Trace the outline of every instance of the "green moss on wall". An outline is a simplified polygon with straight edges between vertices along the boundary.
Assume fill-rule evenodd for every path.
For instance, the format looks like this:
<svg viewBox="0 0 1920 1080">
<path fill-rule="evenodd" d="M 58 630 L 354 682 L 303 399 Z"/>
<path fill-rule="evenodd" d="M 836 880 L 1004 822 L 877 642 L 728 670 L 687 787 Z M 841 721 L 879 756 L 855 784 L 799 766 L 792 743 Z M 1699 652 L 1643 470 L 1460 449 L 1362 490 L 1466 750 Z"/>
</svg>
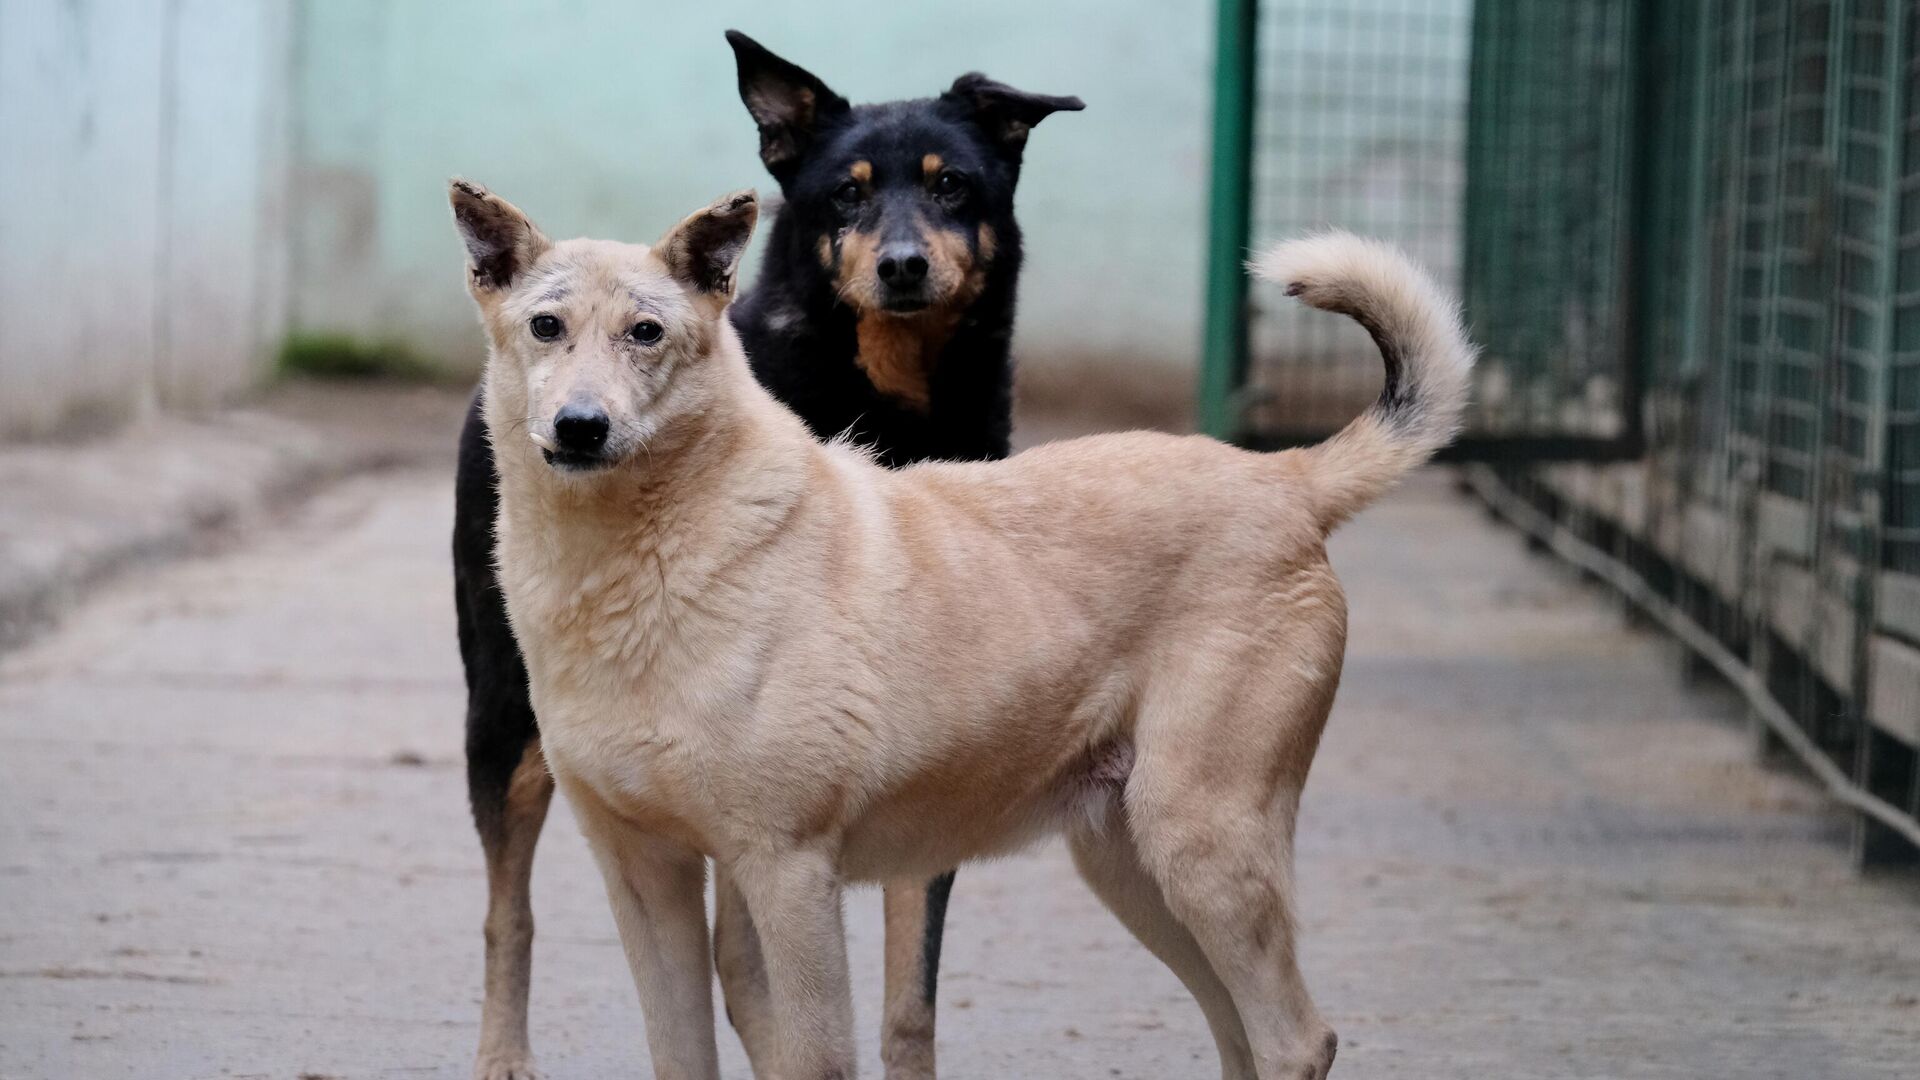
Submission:
<svg viewBox="0 0 1920 1080">
<path fill-rule="evenodd" d="M 383 379 L 420 382 L 446 380 L 450 375 L 404 343 L 392 341 L 365 341 L 347 334 L 329 333 L 289 334 L 279 350 L 277 368 L 278 374 L 335 379 Z"/>
</svg>

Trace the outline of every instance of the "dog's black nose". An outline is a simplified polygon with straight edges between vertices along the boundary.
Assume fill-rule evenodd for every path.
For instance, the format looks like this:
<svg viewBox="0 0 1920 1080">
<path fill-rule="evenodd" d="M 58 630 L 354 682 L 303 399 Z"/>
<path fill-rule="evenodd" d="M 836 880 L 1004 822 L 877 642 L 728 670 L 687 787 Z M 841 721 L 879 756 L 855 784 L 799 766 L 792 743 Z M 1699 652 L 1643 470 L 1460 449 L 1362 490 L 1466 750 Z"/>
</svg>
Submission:
<svg viewBox="0 0 1920 1080">
<path fill-rule="evenodd" d="M 597 407 L 578 404 L 568 404 L 560 410 L 555 419 L 555 437 L 560 447 L 568 453 L 584 455 L 597 454 L 605 442 L 610 429 L 610 420 L 605 411 Z"/>
<path fill-rule="evenodd" d="M 909 245 L 895 245 L 883 250 L 876 270 L 883 283 L 893 288 L 909 288 L 917 286 L 926 278 L 929 264 L 923 252 L 916 247 Z"/>
</svg>

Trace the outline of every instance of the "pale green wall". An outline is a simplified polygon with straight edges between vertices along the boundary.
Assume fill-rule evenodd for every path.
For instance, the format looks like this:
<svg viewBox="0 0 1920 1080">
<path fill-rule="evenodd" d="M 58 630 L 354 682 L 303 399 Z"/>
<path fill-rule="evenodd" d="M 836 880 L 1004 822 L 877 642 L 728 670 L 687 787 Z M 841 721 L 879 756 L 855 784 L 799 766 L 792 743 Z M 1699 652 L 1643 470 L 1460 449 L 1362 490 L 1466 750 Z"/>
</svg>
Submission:
<svg viewBox="0 0 1920 1080">
<path fill-rule="evenodd" d="M 854 101 L 929 95 L 971 68 L 1035 91 L 1079 94 L 1089 108 L 1048 119 L 1031 137 L 1018 205 L 1029 248 L 1017 345 L 1023 364 L 1075 367 L 1090 357 L 1170 372 L 1181 389 L 1197 352 L 1212 59 L 1212 4 L 1117 0 L 1046 3 L 987 0 L 970 4 L 720 2 L 647 4 L 609 0 L 507 5 L 431 0 L 308 0 L 298 23 L 295 319 L 299 326 L 402 338 L 451 363 L 472 364 L 481 349 L 444 200 L 444 182 L 454 173 L 480 180 L 519 204 L 554 235 L 596 234 L 648 242 L 683 214 L 726 190 L 748 185 L 773 190 L 756 157 L 756 133 L 738 100 L 732 55 L 721 32 L 735 26 L 809 69 Z"/>
</svg>

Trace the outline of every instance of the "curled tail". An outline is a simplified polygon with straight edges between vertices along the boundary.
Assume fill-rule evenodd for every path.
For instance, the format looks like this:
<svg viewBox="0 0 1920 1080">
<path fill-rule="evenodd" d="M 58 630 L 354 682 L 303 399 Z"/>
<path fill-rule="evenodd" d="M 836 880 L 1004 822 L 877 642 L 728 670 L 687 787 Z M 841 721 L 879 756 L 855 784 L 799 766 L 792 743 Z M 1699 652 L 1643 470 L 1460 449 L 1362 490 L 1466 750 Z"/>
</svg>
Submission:
<svg viewBox="0 0 1920 1080">
<path fill-rule="evenodd" d="M 1456 436 L 1466 403 L 1474 350 L 1463 332 L 1457 303 L 1404 254 L 1386 244 L 1336 230 L 1281 243 L 1252 262 L 1257 276 L 1286 286 L 1287 292 L 1314 307 L 1349 316 L 1371 334 L 1386 366 L 1381 396 L 1361 415 L 1325 442 L 1301 451 L 1323 528 L 1329 532 L 1382 494 L 1404 474 L 1427 460 Z"/>
</svg>

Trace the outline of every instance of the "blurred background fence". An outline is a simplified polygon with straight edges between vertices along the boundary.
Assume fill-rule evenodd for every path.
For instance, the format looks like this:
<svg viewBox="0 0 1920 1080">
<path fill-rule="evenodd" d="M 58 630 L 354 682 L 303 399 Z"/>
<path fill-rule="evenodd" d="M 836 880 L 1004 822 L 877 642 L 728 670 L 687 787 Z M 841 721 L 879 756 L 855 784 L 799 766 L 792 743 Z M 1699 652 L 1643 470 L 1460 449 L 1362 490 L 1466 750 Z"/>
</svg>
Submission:
<svg viewBox="0 0 1920 1080">
<path fill-rule="evenodd" d="M 1575 4 L 1495 0 L 1463 5 L 1227 3 L 1222 8 L 1262 28 L 1257 47 L 1220 86 L 1250 117 L 1244 147 L 1222 138 L 1216 167 L 1246 177 L 1244 220 L 1214 207 L 1215 286 L 1250 245 L 1319 219 L 1396 238 L 1444 273 L 1458 265 L 1472 332 L 1485 351 L 1468 430 L 1455 456 L 1486 461 L 1468 474 L 1498 508 L 1631 595 L 1749 695 L 1762 744 L 1791 747 L 1859 816 L 1858 853 L 1863 862 L 1914 858 L 1920 823 L 1920 241 L 1920 6 L 1909 0 L 1590 0 Z M 1323 436 L 1376 388 L 1343 381 L 1370 369 L 1363 337 L 1285 320 L 1258 286 L 1248 297 L 1216 287 L 1209 325 L 1245 328 L 1209 337 L 1201 409 L 1209 430 L 1259 446 Z M 1324 24 L 1353 38 L 1344 50 L 1297 51 Z M 1369 191 L 1379 147 L 1390 147 L 1400 184 Z M 1375 145 L 1352 138 L 1385 115 L 1404 136 Z M 1326 56 L 1355 57 L 1367 77 Z"/>
</svg>

